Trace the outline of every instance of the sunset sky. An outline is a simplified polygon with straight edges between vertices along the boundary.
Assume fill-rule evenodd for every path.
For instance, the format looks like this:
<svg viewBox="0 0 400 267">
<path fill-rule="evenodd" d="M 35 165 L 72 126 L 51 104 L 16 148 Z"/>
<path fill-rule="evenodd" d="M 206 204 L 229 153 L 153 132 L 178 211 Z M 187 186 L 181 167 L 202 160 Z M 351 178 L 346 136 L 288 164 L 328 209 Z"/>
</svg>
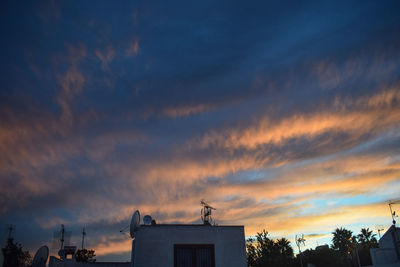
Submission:
<svg viewBox="0 0 400 267">
<path fill-rule="evenodd" d="M 214 218 L 219 225 L 244 225 L 247 237 L 266 228 L 273 238 L 286 237 L 294 244 L 294 235 L 304 233 L 307 247 L 330 243 L 335 227 L 345 227 L 359 233 L 361 227 L 368 227 L 376 233 L 377 225 L 386 228 L 392 223 L 387 202 L 400 197 L 400 1 L 141 1 L 129 1 L 9 1 L 1 7 L 0 143 L 0 245 L 6 244 L 6 224 L 16 225 L 15 239 L 33 253 L 43 244 L 51 245 L 54 231 L 59 230 L 62 223 L 72 232 L 71 243 L 80 246 L 80 230 L 86 225 L 86 247 L 95 249 L 98 261 L 107 260 L 126 261 L 130 259 L 131 239 L 118 231 L 128 225 L 133 211 L 138 208 L 142 215 L 149 214 L 159 223 L 200 223 L 200 200 L 204 199 L 217 208 Z"/>
</svg>

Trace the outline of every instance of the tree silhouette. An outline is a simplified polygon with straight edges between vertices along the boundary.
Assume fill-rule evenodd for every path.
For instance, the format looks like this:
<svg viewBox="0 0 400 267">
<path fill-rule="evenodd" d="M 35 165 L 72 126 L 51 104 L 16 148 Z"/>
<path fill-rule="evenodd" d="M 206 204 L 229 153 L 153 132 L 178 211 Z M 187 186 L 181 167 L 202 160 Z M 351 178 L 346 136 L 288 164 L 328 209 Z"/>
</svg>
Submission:
<svg viewBox="0 0 400 267">
<path fill-rule="evenodd" d="M 342 255 L 345 255 L 350 251 L 352 242 L 352 231 L 346 229 L 341 227 L 342 228 L 336 228 L 334 232 L 331 233 L 333 234 L 332 243 L 333 243 L 332 248 L 339 251 Z"/>
<path fill-rule="evenodd" d="M 97 260 L 93 258 L 97 255 L 95 255 L 95 251 L 93 250 L 82 249 L 78 249 L 75 255 L 75 258 L 77 262 L 94 262 Z"/>
<path fill-rule="evenodd" d="M 359 242 L 369 248 L 373 248 L 378 246 L 378 243 L 376 239 L 376 235 L 368 228 L 363 228 L 362 227 L 361 232 L 357 237 Z"/>
<path fill-rule="evenodd" d="M 331 248 L 327 247 L 326 248 L 322 248 L 313 250 L 314 249 L 308 249 L 302 252 L 303 261 L 307 264 L 305 264 L 306 267 L 308 262 L 309 263 L 319 267 L 331 267 L 344 266 L 348 266 L 348 262 L 347 262 L 346 258 L 344 258 L 340 252 Z M 296 259 L 296 264 L 292 266 L 296 266 L 296 267 L 300 266 L 300 256 L 298 255 Z"/>
<path fill-rule="evenodd" d="M 264 266 L 279 267 L 287 267 L 292 266 L 293 260 L 293 250 L 288 239 L 282 238 L 277 240 L 269 239 L 267 230 L 263 230 L 262 232 L 256 234 L 256 238 L 249 238 L 246 245 L 248 265 L 252 267 L 260 267 Z"/>
<path fill-rule="evenodd" d="M 378 247 L 378 243 L 375 236 L 377 236 L 368 228 L 362 228 L 360 234 L 357 236 L 359 244 L 359 253 L 361 265 L 365 266 L 368 265 L 372 265 L 372 261 L 370 253 L 370 249 Z"/>
<path fill-rule="evenodd" d="M 3 267 L 23 267 L 28 266 L 31 264 L 32 260 L 31 256 L 28 251 L 23 251 L 22 249 L 22 245 L 17 243 L 13 243 L 13 238 L 8 238 L 7 243 L 7 244 L 2 250 L 3 255 L 4 259 L 3 263 Z"/>
</svg>

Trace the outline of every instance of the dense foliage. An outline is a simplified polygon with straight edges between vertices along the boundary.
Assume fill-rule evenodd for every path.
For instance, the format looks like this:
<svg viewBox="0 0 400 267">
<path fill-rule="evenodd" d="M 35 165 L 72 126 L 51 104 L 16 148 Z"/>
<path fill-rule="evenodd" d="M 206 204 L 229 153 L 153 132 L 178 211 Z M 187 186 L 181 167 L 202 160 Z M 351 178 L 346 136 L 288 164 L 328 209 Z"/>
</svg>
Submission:
<svg viewBox="0 0 400 267">
<path fill-rule="evenodd" d="M 309 263 L 317 267 L 332 267 L 341 266 L 348 267 L 357 266 L 357 253 L 359 258 L 361 266 L 365 266 L 372 265 L 369 249 L 378 247 L 378 243 L 373 233 L 367 228 L 363 228 L 358 236 L 354 236 L 352 231 L 344 228 L 338 228 L 333 231 L 332 247 L 325 247 L 321 246 L 316 249 L 308 249 L 302 252 L 302 260 L 305 267 Z M 248 267 L 301 267 L 300 255 L 294 257 L 292 248 L 289 241 L 284 238 L 274 240 L 268 237 L 268 231 L 264 230 L 256 235 L 254 238 L 249 238 L 246 243 Z"/>
<path fill-rule="evenodd" d="M 94 250 L 80 249 L 78 249 L 75 255 L 75 258 L 77 262 L 94 262 L 97 260 L 94 258 L 96 255 Z"/>
<path fill-rule="evenodd" d="M 283 238 L 277 240 L 273 240 L 268 237 L 268 233 L 265 229 L 261 233 L 257 233 L 255 239 L 249 237 L 247 244 L 247 258 L 249 266 L 253 267 L 270 266 L 283 267 L 287 267 L 292 266 L 293 262 L 293 250 L 290 243 L 287 239 Z"/>
<path fill-rule="evenodd" d="M 23 251 L 21 244 L 15 243 L 14 242 L 12 238 L 8 238 L 6 246 L 2 248 L 3 258 L 3 267 L 23 267 L 30 266 L 32 261 L 31 255 L 30 255 L 28 251 Z"/>
</svg>

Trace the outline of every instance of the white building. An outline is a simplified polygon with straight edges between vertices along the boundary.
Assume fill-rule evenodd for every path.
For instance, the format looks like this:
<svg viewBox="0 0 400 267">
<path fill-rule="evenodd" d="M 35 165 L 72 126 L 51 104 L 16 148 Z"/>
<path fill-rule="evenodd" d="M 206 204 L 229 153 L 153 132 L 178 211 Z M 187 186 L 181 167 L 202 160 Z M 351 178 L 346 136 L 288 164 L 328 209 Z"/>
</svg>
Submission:
<svg viewBox="0 0 400 267">
<path fill-rule="evenodd" d="M 373 264 L 373 267 L 391 267 L 400 266 L 400 228 L 396 227 L 392 225 L 379 240 L 379 248 L 370 249 L 370 252 Z"/>
<path fill-rule="evenodd" d="M 175 224 L 157 224 L 155 225 L 142 225 L 136 234 L 135 247 L 133 255 L 133 267 L 139 267 L 141 266 L 154 267 L 162 266 L 167 267 L 247 267 L 246 258 L 244 226 L 222 226 Z"/>
</svg>

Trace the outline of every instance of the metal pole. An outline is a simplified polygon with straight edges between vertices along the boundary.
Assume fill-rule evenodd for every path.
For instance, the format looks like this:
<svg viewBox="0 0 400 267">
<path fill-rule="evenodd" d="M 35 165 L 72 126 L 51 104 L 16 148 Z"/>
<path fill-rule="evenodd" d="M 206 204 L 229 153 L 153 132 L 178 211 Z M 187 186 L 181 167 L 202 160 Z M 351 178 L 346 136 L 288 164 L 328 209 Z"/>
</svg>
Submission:
<svg viewBox="0 0 400 267">
<path fill-rule="evenodd" d="M 63 249 L 64 241 L 64 235 L 65 231 L 63 223 L 61 226 L 62 226 L 61 235 L 61 241 L 60 239 L 61 243 L 61 249 Z"/>
</svg>

